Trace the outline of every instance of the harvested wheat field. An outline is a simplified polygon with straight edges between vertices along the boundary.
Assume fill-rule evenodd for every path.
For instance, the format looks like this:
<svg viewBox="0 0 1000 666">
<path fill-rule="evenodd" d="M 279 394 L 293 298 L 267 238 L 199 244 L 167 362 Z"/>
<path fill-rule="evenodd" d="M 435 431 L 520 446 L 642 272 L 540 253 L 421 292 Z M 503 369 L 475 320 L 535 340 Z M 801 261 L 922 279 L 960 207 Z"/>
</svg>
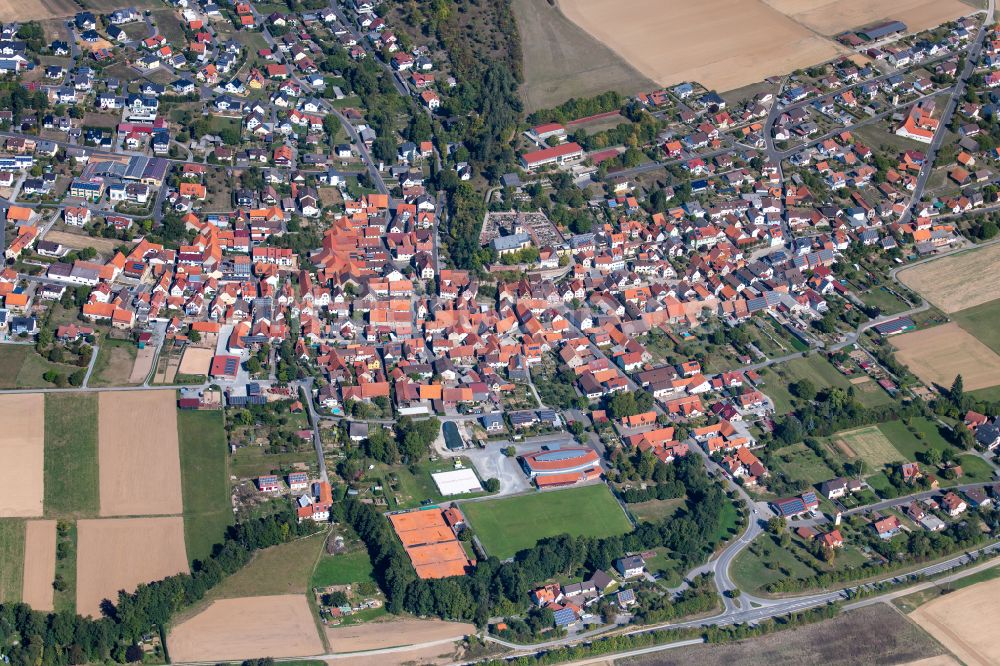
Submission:
<svg viewBox="0 0 1000 666">
<path fill-rule="evenodd" d="M 893 337 L 890 342 L 896 349 L 896 359 L 905 365 L 928 386 L 935 384 L 945 387 L 950 387 L 957 374 L 962 374 L 965 390 L 973 390 L 990 387 L 1000 384 L 1000 356 L 956 324 L 952 322 L 931 328 Z"/>
<path fill-rule="evenodd" d="M 880 0 L 876 3 L 869 0 L 764 0 L 768 5 L 808 28 L 824 35 L 832 36 L 848 30 L 860 28 L 882 20 L 900 20 L 906 24 L 909 32 L 918 32 L 974 12 L 971 6 L 957 0 Z"/>
<path fill-rule="evenodd" d="M 53 603 L 54 591 L 52 586 L 55 576 L 56 554 L 56 521 L 51 520 L 26 521 L 22 601 L 38 611 L 50 611 L 54 609 Z"/>
<path fill-rule="evenodd" d="M 71 0 L 0 0 L 0 17 L 4 21 L 16 21 L 39 20 L 54 17 L 65 17 L 72 16 L 80 10 L 80 6 L 76 4 Z"/>
<path fill-rule="evenodd" d="M 941 597 L 923 605 L 908 616 L 946 647 L 968 666 L 989 666 L 1000 662 L 1000 642 L 996 638 L 997 618 L 1000 614 L 1000 578 L 976 584 Z"/>
<path fill-rule="evenodd" d="M 3 426 L 0 430 L 0 459 L 6 480 L 0 487 L 0 517 L 30 517 L 41 516 L 43 512 L 44 482 L 44 393 L 0 395 L 0 422 Z"/>
<path fill-rule="evenodd" d="M 352 652 L 387 648 L 441 641 L 443 643 L 453 640 L 458 640 L 476 632 L 475 626 L 470 624 L 435 620 L 406 619 L 367 623 L 342 627 L 330 627 L 325 630 L 333 652 Z"/>
<path fill-rule="evenodd" d="M 897 277 L 905 285 L 918 293 L 946 313 L 952 313 L 993 300 L 1000 297 L 1000 245 L 992 245 L 987 247 L 927 262 L 898 272 Z"/>
<path fill-rule="evenodd" d="M 78 521 L 77 570 L 77 612 L 82 615 L 100 616 L 100 602 L 106 598 L 116 602 L 119 590 L 134 591 L 140 583 L 155 581 L 177 573 L 189 572 L 185 545 L 183 517 L 151 517 L 149 518 L 91 519 Z"/>
<path fill-rule="evenodd" d="M 804 27 L 760 0 L 704 0 L 698 3 L 687 0 L 633 0 L 625 7 L 616 0 L 559 0 L 558 5 L 565 15 L 591 35 L 617 53 L 646 76 L 664 86 L 687 81 L 696 81 L 711 89 L 730 90 L 758 82 L 769 76 L 784 74 L 798 68 L 829 60 L 848 50 Z"/>
<path fill-rule="evenodd" d="M 185 375 L 207 375 L 208 373 L 213 355 L 213 349 L 199 348 L 188 346 L 185 350 L 178 371 L 179 373 Z"/>
<path fill-rule="evenodd" d="M 183 508 L 182 503 L 176 415 L 175 394 L 172 390 L 101 392 L 99 396 L 99 445 L 100 513 L 105 516 L 181 514 Z"/>
<path fill-rule="evenodd" d="M 170 631 L 167 641 L 169 652 L 174 661 L 211 661 L 251 659 L 264 655 L 281 658 L 317 655 L 325 651 L 305 595 L 279 595 L 271 596 L 216 600 L 205 610 L 176 626 Z"/>
</svg>

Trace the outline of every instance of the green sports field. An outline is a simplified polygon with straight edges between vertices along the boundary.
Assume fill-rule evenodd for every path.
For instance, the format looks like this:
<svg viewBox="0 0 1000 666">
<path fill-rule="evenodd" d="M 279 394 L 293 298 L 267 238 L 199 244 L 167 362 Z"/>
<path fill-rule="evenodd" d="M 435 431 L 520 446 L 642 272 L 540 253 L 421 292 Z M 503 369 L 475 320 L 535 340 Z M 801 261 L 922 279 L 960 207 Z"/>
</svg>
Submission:
<svg viewBox="0 0 1000 666">
<path fill-rule="evenodd" d="M 620 506 L 603 483 L 587 486 L 494 500 L 465 502 L 460 507 L 488 553 L 503 560 L 511 557 L 519 551 L 533 546 L 540 539 L 565 533 L 575 536 L 605 537 L 628 532 L 631 526 Z"/>
</svg>

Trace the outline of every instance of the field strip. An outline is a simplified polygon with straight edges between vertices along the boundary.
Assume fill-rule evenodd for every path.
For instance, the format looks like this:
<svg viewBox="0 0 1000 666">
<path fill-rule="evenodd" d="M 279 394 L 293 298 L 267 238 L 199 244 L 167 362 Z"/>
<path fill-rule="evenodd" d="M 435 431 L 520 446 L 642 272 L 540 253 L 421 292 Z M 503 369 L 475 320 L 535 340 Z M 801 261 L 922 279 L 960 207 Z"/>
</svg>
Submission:
<svg viewBox="0 0 1000 666">
<path fill-rule="evenodd" d="M 102 516 L 148 515 L 175 515 L 183 512 L 176 413 L 175 394 L 171 389 L 158 391 L 103 392 L 99 394 L 99 446 L 100 512 Z"/>
<path fill-rule="evenodd" d="M 56 556 L 56 520 L 33 520 L 26 523 L 22 601 L 38 611 L 51 611 L 54 607 L 53 602 L 54 596 L 53 581 L 55 576 Z"/>
<path fill-rule="evenodd" d="M 173 661 L 226 661 L 256 658 L 265 655 L 281 658 L 319 655 L 325 651 L 305 595 L 277 595 L 216 600 L 202 612 L 172 628 L 166 641 Z"/>
<path fill-rule="evenodd" d="M 134 591 L 140 583 L 150 582 L 189 570 L 185 544 L 183 519 L 179 517 L 150 517 L 140 518 L 92 519 L 78 521 L 77 588 L 77 613 L 100 617 L 100 603 L 106 598 L 116 603 L 119 590 Z"/>
<path fill-rule="evenodd" d="M 0 457 L 5 475 L 5 482 L 0 488 L 0 517 L 35 517 L 43 515 L 44 481 L 44 394 L 38 393 L 0 395 L 0 422 L 3 426 L 0 430 Z"/>
<path fill-rule="evenodd" d="M 896 348 L 896 359 L 905 365 L 928 386 L 935 384 L 948 388 L 958 374 L 962 375 L 965 389 L 970 391 L 1000 385 L 1000 356 L 953 321 L 931 328 L 903 334 L 890 339 L 892 346 Z"/>
</svg>

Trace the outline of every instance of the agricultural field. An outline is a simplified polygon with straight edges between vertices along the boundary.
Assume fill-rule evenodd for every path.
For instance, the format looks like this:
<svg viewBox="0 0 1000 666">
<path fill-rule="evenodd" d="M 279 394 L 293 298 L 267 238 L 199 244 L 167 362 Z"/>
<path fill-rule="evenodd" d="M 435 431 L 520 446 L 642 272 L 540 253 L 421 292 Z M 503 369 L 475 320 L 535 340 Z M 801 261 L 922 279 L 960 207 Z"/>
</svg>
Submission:
<svg viewBox="0 0 1000 666">
<path fill-rule="evenodd" d="M 51 612 L 54 608 L 54 590 L 53 585 L 56 569 L 56 520 L 33 520 L 25 523 L 24 559 L 23 564 L 23 586 L 22 601 L 28 604 L 35 610 Z"/>
<path fill-rule="evenodd" d="M 933 636 L 966 664 L 984 665 L 997 663 L 1000 659 L 1000 646 L 995 637 L 996 618 L 1000 608 L 1000 578 L 970 586 L 941 597 L 922 606 L 907 616 Z"/>
<path fill-rule="evenodd" d="M 990 581 L 1000 577 L 1000 568 L 994 564 L 987 568 L 950 582 L 934 585 L 928 588 L 893 600 L 893 604 L 905 613 L 909 613 L 926 603 L 933 600 L 950 594 L 956 590 L 980 583 Z"/>
<path fill-rule="evenodd" d="M 45 459 L 44 463 L 45 483 L 44 512 L 46 516 L 57 517 L 97 516 L 100 506 L 98 468 L 98 415 L 97 411 L 98 399 L 94 393 L 45 394 Z"/>
<path fill-rule="evenodd" d="M 557 8 L 548 3 L 531 0 L 512 0 L 511 6 L 518 25 L 523 53 L 524 81 L 521 92 L 527 112 L 553 107 L 571 98 L 585 98 L 612 89 L 627 94 L 652 90 L 656 85 L 607 46 L 596 40 L 569 19 Z"/>
<path fill-rule="evenodd" d="M 44 394 L 8 394 L 0 396 L 0 421 L 4 426 L 0 431 L 0 456 L 5 474 L 5 482 L 0 489 L 0 517 L 30 517 L 41 516 L 43 512 L 44 482 Z"/>
<path fill-rule="evenodd" d="M 886 436 L 879 426 L 869 426 L 839 433 L 831 437 L 831 441 L 834 447 L 850 459 L 860 458 L 864 460 L 870 471 L 877 471 L 882 469 L 884 465 L 901 461 L 905 458 Z"/>
<path fill-rule="evenodd" d="M 764 0 L 768 5 L 808 28 L 826 36 L 833 36 L 847 30 L 856 29 L 886 18 L 897 19 L 905 23 L 910 32 L 916 32 L 932 28 L 950 20 L 970 14 L 974 11 L 970 5 L 956 0 L 885 0 L 875 3 L 864 0 Z"/>
<path fill-rule="evenodd" d="M 0 602 L 17 602 L 21 601 L 23 582 L 25 535 L 25 521 L 18 519 L 0 519 Z"/>
<path fill-rule="evenodd" d="M 905 285 L 925 298 L 946 313 L 951 314 L 1000 298 L 1000 245 L 993 245 L 944 257 L 940 259 L 926 262 L 898 272 L 897 277 Z"/>
<path fill-rule="evenodd" d="M 646 76 L 663 86 L 695 80 L 710 89 L 731 90 L 803 67 L 826 61 L 847 50 L 821 36 L 759 0 L 734 4 L 725 0 L 710 0 L 693 4 L 684 0 L 640 0 L 630 3 L 627 15 L 623 18 L 620 4 L 611 0 L 559 0 L 558 5 L 568 18 L 600 42 L 607 45 Z"/>
<path fill-rule="evenodd" d="M 189 568 L 184 543 L 184 525 L 181 517 L 151 517 L 86 520 L 77 522 L 78 537 L 76 607 L 78 614 L 99 617 L 101 601 L 107 598 L 117 602 L 118 590 L 134 591 L 140 583 L 161 579 L 177 573 L 188 572 Z"/>
<path fill-rule="evenodd" d="M 168 390 L 99 393 L 99 435 L 100 512 L 102 516 L 116 516 L 181 514 L 183 510 L 178 443 L 175 392 Z M 137 436 L 136 415 L 142 415 L 142 436 Z"/>
<path fill-rule="evenodd" d="M 57 17 L 69 17 L 80 11 L 80 6 L 71 0 L 0 0 L 0 15 L 6 21 L 17 21 L 40 20 Z"/>
<path fill-rule="evenodd" d="M 213 545 L 222 541 L 227 527 L 232 523 L 233 515 L 231 503 L 228 467 L 228 449 L 222 410 L 205 411 L 177 410 L 177 424 L 184 512 L 185 536 L 189 560 L 203 559 L 209 556 Z"/>
<path fill-rule="evenodd" d="M 945 654 L 945 650 L 933 639 L 895 610 L 883 604 L 875 605 L 844 613 L 830 620 L 733 643 L 688 646 L 661 652 L 652 655 L 614 661 L 619 666 L 684 666 L 692 663 L 701 666 L 728 666 L 735 663 L 744 666 L 774 666 L 778 664 L 795 664 L 799 666 L 823 666 L 844 662 L 848 649 L 851 664 L 916 664 L 921 660 Z"/>
<path fill-rule="evenodd" d="M 209 593 L 209 599 L 239 598 L 261 596 L 295 594 L 304 594 L 309 588 L 311 578 L 325 541 L 325 533 L 320 533 L 291 542 L 270 547 L 255 553 L 251 562 L 239 571 L 227 578 Z"/>
<path fill-rule="evenodd" d="M 890 341 L 895 348 L 897 360 L 905 365 L 929 387 L 938 386 L 949 387 L 958 373 L 962 375 L 966 390 L 982 389 L 1000 384 L 1000 355 L 961 328 L 958 323 L 953 322 L 931 328 L 895 336 Z"/>
<path fill-rule="evenodd" d="M 982 304 L 953 313 L 952 318 L 958 325 L 996 353 L 1000 355 L 1000 328 L 997 324 L 1000 320 L 1000 298 Z"/>
<path fill-rule="evenodd" d="M 264 654 L 276 657 L 295 657 L 321 654 L 325 651 L 306 597 L 302 594 L 288 594 L 274 596 L 215 600 L 205 611 L 176 625 L 168 634 L 167 645 L 172 658 L 177 661 L 206 660 L 213 661 L 251 659 Z"/>
<path fill-rule="evenodd" d="M 606 537 L 630 531 L 631 525 L 605 484 L 595 484 L 578 488 L 530 494 L 511 498 L 463 503 L 461 507 L 473 529 L 489 553 L 503 560 L 511 557 L 520 550 L 531 547 L 540 539 L 565 533 L 575 536 Z"/>
</svg>

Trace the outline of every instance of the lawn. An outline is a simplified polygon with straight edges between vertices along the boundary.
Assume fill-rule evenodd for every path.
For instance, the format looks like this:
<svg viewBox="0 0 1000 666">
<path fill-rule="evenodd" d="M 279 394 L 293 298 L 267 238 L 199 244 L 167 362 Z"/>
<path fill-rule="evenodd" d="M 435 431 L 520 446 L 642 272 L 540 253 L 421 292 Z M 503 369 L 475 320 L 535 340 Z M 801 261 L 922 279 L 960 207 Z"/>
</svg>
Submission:
<svg viewBox="0 0 1000 666">
<path fill-rule="evenodd" d="M 655 499 L 644 502 L 628 504 L 628 509 L 636 519 L 648 522 L 658 522 L 666 518 L 672 517 L 679 510 L 685 506 L 685 498 L 675 498 L 677 499 L 657 500 Z"/>
<path fill-rule="evenodd" d="M 852 386 L 848 378 L 843 375 L 827 360 L 819 354 L 811 354 L 807 357 L 795 359 L 771 368 L 763 374 L 765 381 L 764 391 L 775 403 L 777 414 L 783 414 L 792 410 L 796 400 L 789 392 L 787 386 L 797 380 L 808 379 L 817 389 L 821 390 L 826 387 L 837 387 L 846 390 Z M 855 390 L 855 399 L 864 406 L 869 407 L 892 403 L 892 398 L 882 390 L 870 391 Z"/>
<path fill-rule="evenodd" d="M 887 497 L 893 495 L 895 491 L 887 476 L 884 472 L 880 472 L 866 478 L 866 481 L 872 489 L 882 497 Z"/>
<path fill-rule="evenodd" d="M 186 547 L 189 560 L 202 559 L 210 555 L 213 545 L 222 541 L 226 529 L 232 522 L 233 514 L 231 504 L 229 478 L 227 467 L 227 443 L 222 411 L 205 411 L 179 410 L 177 414 L 179 447 L 181 464 Z"/>
<path fill-rule="evenodd" d="M 717 544 L 727 540 L 737 532 L 741 523 L 741 517 L 734 503 L 730 501 L 726 501 L 723 505 L 721 513 L 720 523 L 719 527 L 714 536 L 713 542 Z"/>
<path fill-rule="evenodd" d="M 815 558 L 806 548 L 806 543 L 793 534 L 792 543 L 788 548 L 782 548 L 777 539 L 771 534 L 764 534 L 757 539 L 752 547 L 739 554 L 731 567 L 732 579 L 742 589 L 751 593 L 763 592 L 770 583 L 789 578 L 805 578 L 824 571 L 837 571 L 845 569 L 860 569 L 868 559 L 858 548 L 848 544 L 836 550 L 835 558 L 833 564 L 827 564 Z M 859 572 L 859 577 L 865 575 Z"/>
<path fill-rule="evenodd" d="M 98 443 L 97 435 L 98 406 L 96 393 L 45 394 L 44 512 L 47 517 L 73 517 L 96 516 L 99 510 Z"/>
<path fill-rule="evenodd" d="M 899 420 L 881 424 L 877 427 L 888 439 L 906 460 L 916 461 L 918 452 L 923 452 L 933 448 L 941 451 L 950 446 L 949 442 L 941 435 L 938 424 L 924 417 L 915 417 L 910 419 L 909 427 Z"/>
<path fill-rule="evenodd" d="M 333 585 L 351 584 L 367 581 L 373 581 L 373 568 L 367 551 L 363 548 L 357 551 L 335 555 L 322 555 L 319 560 L 313 573 L 310 582 L 310 587 L 322 587 Z"/>
<path fill-rule="evenodd" d="M 1000 353 L 1000 326 L 996 326 L 1000 319 L 1000 299 L 996 299 L 974 307 L 956 312 L 950 315 L 961 327 L 978 339 L 984 344 L 995 352 Z"/>
<path fill-rule="evenodd" d="M 994 470 L 987 462 L 975 455 L 963 455 L 958 457 L 958 463 L 962 468 L 963 474 L 961 478 L 955 481 L 955 484 L 961 484 L 983 482 L 989 481 L 994 478 Z"/>
<path fill-rule="evenodd" d="M 20 602 L 22 594 L 24 557 L 25 521 L 18 519 L 2 519 L 0 523 L 0 602 Z"/>
<path fill-rule="evenodd" d="M 836 477 L 835 473 L 829 468 L 819 456 L 803 443 L 798 443 L 773 451 L 772 466 L 776 457 L 780 462 L 780 468 L 791 480 L 801 482 L 811 486 Z"/>
<path fill-rule="evenodd" d="M 136 344 L 131 341 L 105 338 L 100 341 L 98 354 L 88 386 L 113 386 L 128 385 L 137 352 Z"/>
<path fill-rule="evenodd" d="M 52 363 L 38 355 L 31 344 L 0 344 L 0 389 L 29 388 L 51 387 L 53 385 L 43 379 L 42 375 L 49 370 L 54 370 L 67 377 L 80 368 L 72 365 Z"/>
<path fill-rule="evenodd" d="M 556 491 L 542 492 L 502 499 L 465 502 L 461 507 L 473 529 L 488 552 L 503 560 L 511 557 L 519 551 L 533 546 L 540 539 L 565 533 L 575 536 L 605 537 L 629 532 L 632 526 L 605 484 L 595 484 L 587 486 Z"/>
<path fill-rule="evenodd" d="M 208 596 L 214 599 L 287 594 L 304 594 L 309 588 L 311 578 L 325 541 L 326 532 L 322 532 L 295 541 L 268 548 L 257 552 L 249 564 L 226 579 L 210 592 Z"/>
<path fill-rule="evenodd" d="M 883 287 L 876 287 L 861 294 L 861 298 L 868 307 L 878 307 L 882 314 L 889 315 L 901 312 L 910 308 L 911 306 Z"/>
</svg>

